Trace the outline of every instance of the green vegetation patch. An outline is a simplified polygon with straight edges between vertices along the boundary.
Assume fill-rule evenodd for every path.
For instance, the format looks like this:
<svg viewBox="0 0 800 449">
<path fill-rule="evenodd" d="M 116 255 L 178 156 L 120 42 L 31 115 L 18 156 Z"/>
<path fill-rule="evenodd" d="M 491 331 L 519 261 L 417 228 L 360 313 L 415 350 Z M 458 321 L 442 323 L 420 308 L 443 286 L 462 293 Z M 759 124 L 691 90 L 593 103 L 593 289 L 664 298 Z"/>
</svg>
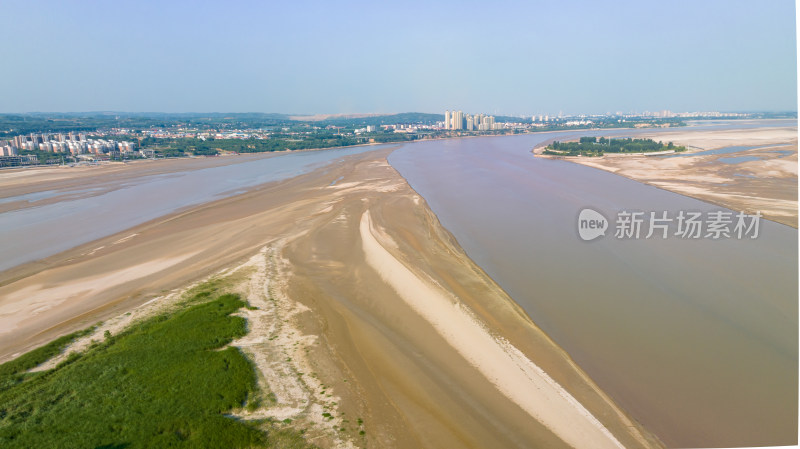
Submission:
<svg viewBox="0 0 800 449">
<path fill-rule="evenodd" d="M 410 141 L 416 139 L 415 135 L 385 131 L 370 133 L 366 133 L 361 136 L 339 135 L 333 130 L 317 130 L 307 135 L 274 134 L 268 139 L 229 139 L 167 138 L 156 138 L 148 137 L 141 140 L 140 145 L 145 148 L 152 148 L 165 157 L 179 157 L 191 154 L 209 156 L 217 155 L 221 151 L 240 153 L 257 153 L 290 150 L 300 150 L 351 146 L 368 143 L 372 140 L 376 143 L 386 143 Z"/>
<path fill-rule="evenodd" d="M 550 155 L 573 156 L 601 156 L 606 153 L 637 153 L 660 152 L 668 151 L 681 152 L 686 151 L 686 148 L 682 146 L 677 146 L 670 142 L 666 145 L 661 142 L 657 142 L 650 139 L 634 139 L 630 138 L 622 139 L 611 139 L 592 137 L 581 137 L 578 142 L 561 142 L 555 141 L 546 147 L 544 153 Z"/>
<path fill-rule="evenodd" d="M 20 383 L 27 377 L 26 372 L 31 369 L 41 364 L 62 352 L 66 347 L 76 339 L 93 332 L 94 328 L 90 328 L 85 330 L 63 336 L 45 345 L 20 356 L 17 358 L 4 364 L 0 365 L 0 392 Z"/>
<path fill-rule="evenodd" d="M 246 304 L 236 295 L 226 294 L 209 301 L 197 303 L 172 315 L 162 315 L 138 324 L 96 346 L 80 356 L 74 356 L 50 371 L 34 374 L 21 374 L 22 369 L 43 358 L 41 354 L 32 361 L 30 354 L 0 366 L 0 382 L 8 386 L 0 391 L 0 448 L 96 448 L 100 447 L 131 448 L 177 447 L 205 448 L 272 447 L 306 447 L 303 438 L 285 430 L 265 431 L 225 415 L 233 409 L 241 408 L 256 391 L 256 377 L 252 365 L 238 349 L 224 346 L 247 332 L 245 319 L 230 315 Z M 47 354 L 56 353 L 76 336 L 71 336 L 66 343 L 60 339 L 45 347 Z"/>
</svg>

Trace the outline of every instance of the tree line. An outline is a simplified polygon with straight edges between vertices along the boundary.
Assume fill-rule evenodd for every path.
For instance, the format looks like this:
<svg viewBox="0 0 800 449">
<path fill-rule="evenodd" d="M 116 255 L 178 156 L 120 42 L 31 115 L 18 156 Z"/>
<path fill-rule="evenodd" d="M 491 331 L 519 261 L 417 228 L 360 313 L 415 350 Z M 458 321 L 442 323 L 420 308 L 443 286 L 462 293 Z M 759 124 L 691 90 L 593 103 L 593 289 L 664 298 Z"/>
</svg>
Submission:
<svg viewBox="0 0 800 449">
<path fill-rule="evenodd" d="M 563 142 L 555 141 L 545 148 L 544 154 L 571 156 L 601 156 L 606 153 L 646 153 L 667 151 L 682 152 L 687 150 L 682 146 L 676 146 L 672 141 L 666 144 L 649 139 L 635 139 L 631 138 L 609 139 L 602 137 L 582 137 L 576 142 Z"/>
</svg>

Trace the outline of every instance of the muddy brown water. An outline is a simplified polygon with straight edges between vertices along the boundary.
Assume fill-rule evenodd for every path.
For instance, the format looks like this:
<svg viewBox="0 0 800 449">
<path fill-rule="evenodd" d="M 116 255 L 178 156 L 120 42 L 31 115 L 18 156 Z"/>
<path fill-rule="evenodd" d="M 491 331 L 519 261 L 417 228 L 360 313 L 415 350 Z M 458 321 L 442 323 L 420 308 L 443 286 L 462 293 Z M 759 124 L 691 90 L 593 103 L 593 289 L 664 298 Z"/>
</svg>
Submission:
<svg viewBox="0 0 800 449">
<path fill-rule="evenodd" d="M 614 226 L 618 211 L 668 211 L 673 218 L 680 210 L 706 212 L 726 209 L 582 165 L 532 157 L 529 149 L 555 135 L 542 134 L 413 143 L 394 151 L 388 160 L 426 201 L 467 252 L 608 394 L 670 447 L 724 447 L 796 444 L 797 433 L 798 293 L 798 231 L 793 228 L 762 219 L 757 239 L 645 239 L 646 226 L 640 239 L 615 239 Z M 578 238 L 577 215 L 586 206 L 602 213 L 612 222 L 606 236 L 587 242 Z"/>
</svg>

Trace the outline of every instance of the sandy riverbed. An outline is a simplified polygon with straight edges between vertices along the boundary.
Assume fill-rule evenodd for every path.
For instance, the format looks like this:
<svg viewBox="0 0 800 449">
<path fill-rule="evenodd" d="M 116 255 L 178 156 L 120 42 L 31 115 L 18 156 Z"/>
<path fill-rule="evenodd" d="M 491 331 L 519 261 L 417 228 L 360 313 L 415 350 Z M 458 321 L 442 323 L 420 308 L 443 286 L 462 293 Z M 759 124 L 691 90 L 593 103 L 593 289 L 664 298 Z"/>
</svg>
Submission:
<svg viewBox="0 0 800 449">
<path fill-rule="evenodd" d="M 0 361 L 66 333 L 107 319 L 109 323 L 155 298 L 170 298 L 169 293 L 213 273 L 251 261 L 243 294 L 259 306 L 259 311 L 243 312 L 258 332 L 237 343 L 263 367 L 260 379 L 276 392 L 277 408 L 260 412 L 278 418 L 307 415 L 335 406 L 337 423 L 362 418 L 366 436 L 320 436 L 315 442 L 323 447 L 362 446 L 389 447 L 615 447 L 652 447 L 659 443 L 615 405 L 461 249 L 421 199 L 386 161 L 387 150 L 346 157 L 342 163 L 282 182 L 263 185 L 247 193 L 174 214 L 51 257 L 0 273 L 0 315 L 6 332 L 0 335 Z M 61 293 L 46 305 L 29 303 L 30 295 L 45 299 L 53 292 Z M 324 384 L 327 403 L 311 400 Z M 280 323 L 285 323 L 275 340 L 264 338 Z M 273 309 L 264 302 L 267 294 L 279 301 Z M 303 382 L 280 381 L 301 374 Z M 462 341 L 477 341 L 476 346 L 464 346 Z M 439 305 L 429 309 L 421 301 Z"/>
<path fill-rule="evenodd" d="M 798 174 L 798 136 L 796 127 L 769 128 L 702 130 L 696 131 L 689 128 L 676 132 L 655 132 L 636 136 L 687 146 L 690 152 L 679 157 L 665 157 L 650 155 L 624 155 L 608 154 L 602 157 L 563 157 L 563 159 L 608 171 L 661 188 L 716 204 L 737 211 L 752 213 L 759 211 L 768 219 L 794 227 L 798 226 L 797 178 Z M 755 147 L 750 149 L 728 154 L 691 155 L 704 150 L 711 150 L 732 146 Z M 729 158 L 749 156 L 748 160 L 732 164 Z M 533 151 L 539 157 L 552 157 L 540 154 L 544 148 L 538 148 Z"/>
</svg>

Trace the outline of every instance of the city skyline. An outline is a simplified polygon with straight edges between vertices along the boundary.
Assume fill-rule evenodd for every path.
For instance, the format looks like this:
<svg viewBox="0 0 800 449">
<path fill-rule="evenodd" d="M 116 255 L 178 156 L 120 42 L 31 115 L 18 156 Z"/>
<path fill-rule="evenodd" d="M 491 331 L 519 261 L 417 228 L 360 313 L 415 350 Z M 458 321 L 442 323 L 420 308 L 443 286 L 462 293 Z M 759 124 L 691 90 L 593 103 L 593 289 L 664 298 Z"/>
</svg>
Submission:
<svg viewBox="0 0 800 449">
<path fill-rule="evenodd" d="M 605 4 L 588 3 L 506 2 L 489 7 L 469 2 L 428 5 L 414 1 L 392 6 L 350 1 L 346 8 L 318 3 L 266 5 L 243 1 L 232 5 L 140 2 L 91 3 L 81 2 L 8 2 L 0 6 L 8 35 L 20 37 L 0 42 L 0 56 L 11 62 L 0 87 L 0 113 L 72 111 L 171 112 L 276 112 L 293 114 L 388 113 L 407 111 L 441 111 L 454 104 L 465 110 L 480 110 L 494 115 L 589 114 L 654 110 L 795 111 L 797 106 L 795 6 L 790 0 L 756 4 L 751 2 L 645 3 L 622 1 Z"/>
</svg>

